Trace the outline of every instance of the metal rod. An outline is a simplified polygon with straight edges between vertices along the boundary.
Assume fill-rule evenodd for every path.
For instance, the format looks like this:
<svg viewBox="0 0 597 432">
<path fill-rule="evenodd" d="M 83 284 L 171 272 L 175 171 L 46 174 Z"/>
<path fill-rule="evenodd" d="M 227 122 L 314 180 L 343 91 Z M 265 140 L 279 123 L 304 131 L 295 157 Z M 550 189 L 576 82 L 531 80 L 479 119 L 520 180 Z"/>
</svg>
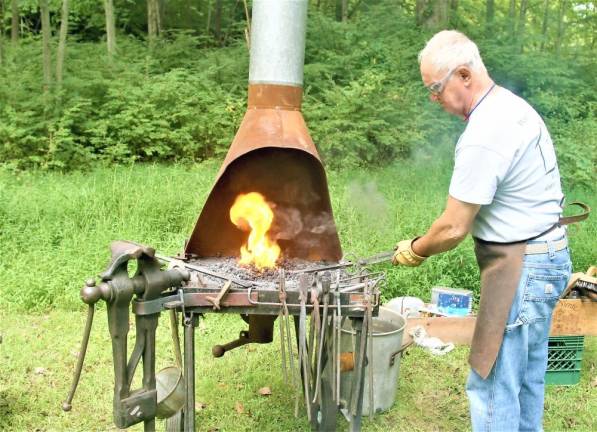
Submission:
<svg viewBox="0 0 597 432">
<path fill-rule="evenodd" d="M 89 304 L 84 332 L 80 350 L 79 353 L 72 383 L 66 401 L 63 402 L 62 407 L 63 411 L 70 411 L 72 408 L 72 401 L 79 382 L 82 369 L 91 331 L 94 313 L 94 304 Z"/>
<path fill-rule="evenodd" d="M 184 353 L 185 381 L 185 387 L 186 399 L 184 415 L 184 432 L 195 432 L 195 375 L 195 347 L 194 334 L 197 317 L 191 312 L 189 315 L 184 317 L 184 342 L 185 346 Z"/>
<path fill-rule="evenodd" d="M 295 274 L 317 272 L 328 270 L 334 270 L 354 266 L 364 266 L 369 265 L 376 264 L 388 261 L 392 259 L 394 251 L 387 251 L 366 258 L 360 259 L 353 261 L 344 262 L 321 267 L 303 269 L 290 272 L 290 273 Z"/>
<path fill-rule="evenodd" d="M 233 283 L 245 288 L 252 286 L 252 284 L 240 281 L 236 279 L 231 279 L 229 276 L 216 273 L 212 271 L 196 265 L 172 258 L 159 255 L 156 254 L 155 256 L 158 260 L 169 263 L 174 263 L 183 266 L 188 269 L 196 271 L 200 273 L 220 279 L 225 281 L 229 280 Z"/>
<path fill-rule="evenodd" d="M 367 343 L 368 351 L 368 361 L 367 363 L 368 367 L 368 371 L 369 409 L 369 413 L 370 419 L 373 419 L 374 413 L 375 412 L 374 405 L 373 378 L 373 322 L 372 311 L 371 294 L 369 289 L 367 295 L 368 300 L 367 307 L 368 333 L 367 337 L 368 339 Z"/>
<path fill-rule="evenodd" d="M 177 312 L 172 308 L 169 312 L 171 332 L 172 340 L 173 344 L 176 363 L 177 367 L 179 367 L 182 371 L 182 356 L 180 344 L 180 340 L 178 330 L 178 319 Z"/>
</svg>

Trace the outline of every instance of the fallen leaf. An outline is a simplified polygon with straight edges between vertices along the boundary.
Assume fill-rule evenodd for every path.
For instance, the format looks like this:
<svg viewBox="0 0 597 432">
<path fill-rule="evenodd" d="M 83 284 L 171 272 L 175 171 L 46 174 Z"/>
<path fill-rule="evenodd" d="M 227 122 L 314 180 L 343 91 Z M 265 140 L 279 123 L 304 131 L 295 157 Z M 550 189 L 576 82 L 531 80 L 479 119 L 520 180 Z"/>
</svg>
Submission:
<svg viewBox="0 0 597 432">
<path fill-rule="evenodd" d="M 196 411 L 200 411 L 206 408 L 207 406 L 208 405 L 202 402 L 196 402 L 195 405 L 195 409 Z"/>
<path fill-rule="evenodd" d="M 42 367 L 37 367 L 34 369 L 34 373 L 38 375 L 45 375 L 47 371 L 47 369 Z"/>
<path fill-rule="evenodd" d="M 263 396 L 268 396 L 272 394 L 271 388 L 269 387 L 263 387 L 259 389 L 259 394 Z"/>
<path fill-rule="evenodd" d="M 240 402 L 236 402 L 235 407 L 235 411 L 239 414 L 243 414 L 244 412 L 244 407 L 242 403 Z"/>
<path fill-rule="evenodd" d="M 208 432 L 219 432 L 220 429 L 218 427 L 215 427 L 208 429 Z"/>
<path fill-rule="evenodd" d="M 593 387 L 597 387 L 597 375 L 591 382 L 591 386 Z"/>
</svg>

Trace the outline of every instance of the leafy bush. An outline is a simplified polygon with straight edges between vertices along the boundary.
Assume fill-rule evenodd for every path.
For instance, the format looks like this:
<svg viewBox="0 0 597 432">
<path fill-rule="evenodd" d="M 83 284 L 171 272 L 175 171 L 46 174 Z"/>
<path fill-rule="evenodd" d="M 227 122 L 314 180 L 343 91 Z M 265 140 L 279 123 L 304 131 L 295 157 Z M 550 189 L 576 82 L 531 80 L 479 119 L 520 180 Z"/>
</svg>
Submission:
<svg viewBox="0 0 597 432">
<path fill-rule="evenodd" d="M 67 52 L 65 80 L 60 90 L 55 88 L 44 96 L 41 85 L 41 42 L 36 38 L 25 39 L 16 47 L 8 46 L 0 78 L 11 85 L 0 86 L 0 162 L 14 169 L 38 168 L 66 170 L 82 167 L 96 161 L 128 163 L 134 161 L 198 161 L 221 155 L 227 150 L 244 111 L 248 71 L 248 53 L 244 40 L 240 39 L 222 48 L 209 47 L 203 37 L 189 30 L 171 30 L 149 48 L 146 42 L 131 36 L 119 35 L 118 54 L 112 62 L 107 61 L 104 43 L 70 40 Z M 421 152 L 433 155 L 438 142 L 455 142 L 463 124 L 426 101 L 427 95 L 420 82 L 416 56 L 431 32 L 417 27 L 411 12 L 390 2 L 379 2 L 346 24 L 311 9 L 308 25 L 305 59 L 305 94 L 303 111 L 309 127 L 326 163 L 331 166 L 380 165 Z M 561 162 L 562 174 L 568 184 L 591 186 L 595 183 L 596 126 L 595 113 L 595 57 L 589 52 L 575 52 L 573 58 L 556 57 L 536 49 L 521 53 L 507 37 L 487 37 L 481 25 L 462 16 L 458 27 L 477 41 L 490 72 L 497 82 L 526 98 L 544 117 L 554 138 Z"/>
</svg>

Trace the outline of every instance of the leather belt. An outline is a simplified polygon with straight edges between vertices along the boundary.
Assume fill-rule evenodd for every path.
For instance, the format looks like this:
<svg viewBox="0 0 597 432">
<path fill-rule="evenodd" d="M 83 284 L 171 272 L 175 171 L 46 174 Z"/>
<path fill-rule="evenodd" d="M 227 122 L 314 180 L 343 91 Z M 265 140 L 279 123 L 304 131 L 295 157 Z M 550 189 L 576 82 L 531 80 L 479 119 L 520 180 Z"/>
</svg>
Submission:
<svg viewBox="0 0 597 432">
<path fill-rule="evenodd" d="M 565 249 L 568 245 L 567 237 L 556 241 L 547 241 L 539 243 L 531 243 L 527 244 L 525 250 L 524 255 L 538 254 L 543 254 L 549 252 L 548 242 L 552 244 L 553 251 L 559 251 Z"/>
</svg>

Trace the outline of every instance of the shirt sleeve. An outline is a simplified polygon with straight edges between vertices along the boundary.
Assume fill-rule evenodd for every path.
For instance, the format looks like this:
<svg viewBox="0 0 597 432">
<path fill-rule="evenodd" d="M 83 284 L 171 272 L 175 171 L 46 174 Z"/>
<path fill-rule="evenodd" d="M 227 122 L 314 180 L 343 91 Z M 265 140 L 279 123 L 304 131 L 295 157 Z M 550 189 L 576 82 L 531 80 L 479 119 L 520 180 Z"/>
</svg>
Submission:
<svg viewBox="0 0 597 432">
<path fill-rule="evenodd" d="M 505 157 L 494 151 L 485 147 L 477 145 L 467 145 L 457 150 L 455 159 L 455 163 L 449 190 L 449 194 L 453 197 L 461 201 L 473 204 L 486 205 L 491 203 L 498 187 L 505 175 L 509 166 L 509 162 Z"/>
</svg>

